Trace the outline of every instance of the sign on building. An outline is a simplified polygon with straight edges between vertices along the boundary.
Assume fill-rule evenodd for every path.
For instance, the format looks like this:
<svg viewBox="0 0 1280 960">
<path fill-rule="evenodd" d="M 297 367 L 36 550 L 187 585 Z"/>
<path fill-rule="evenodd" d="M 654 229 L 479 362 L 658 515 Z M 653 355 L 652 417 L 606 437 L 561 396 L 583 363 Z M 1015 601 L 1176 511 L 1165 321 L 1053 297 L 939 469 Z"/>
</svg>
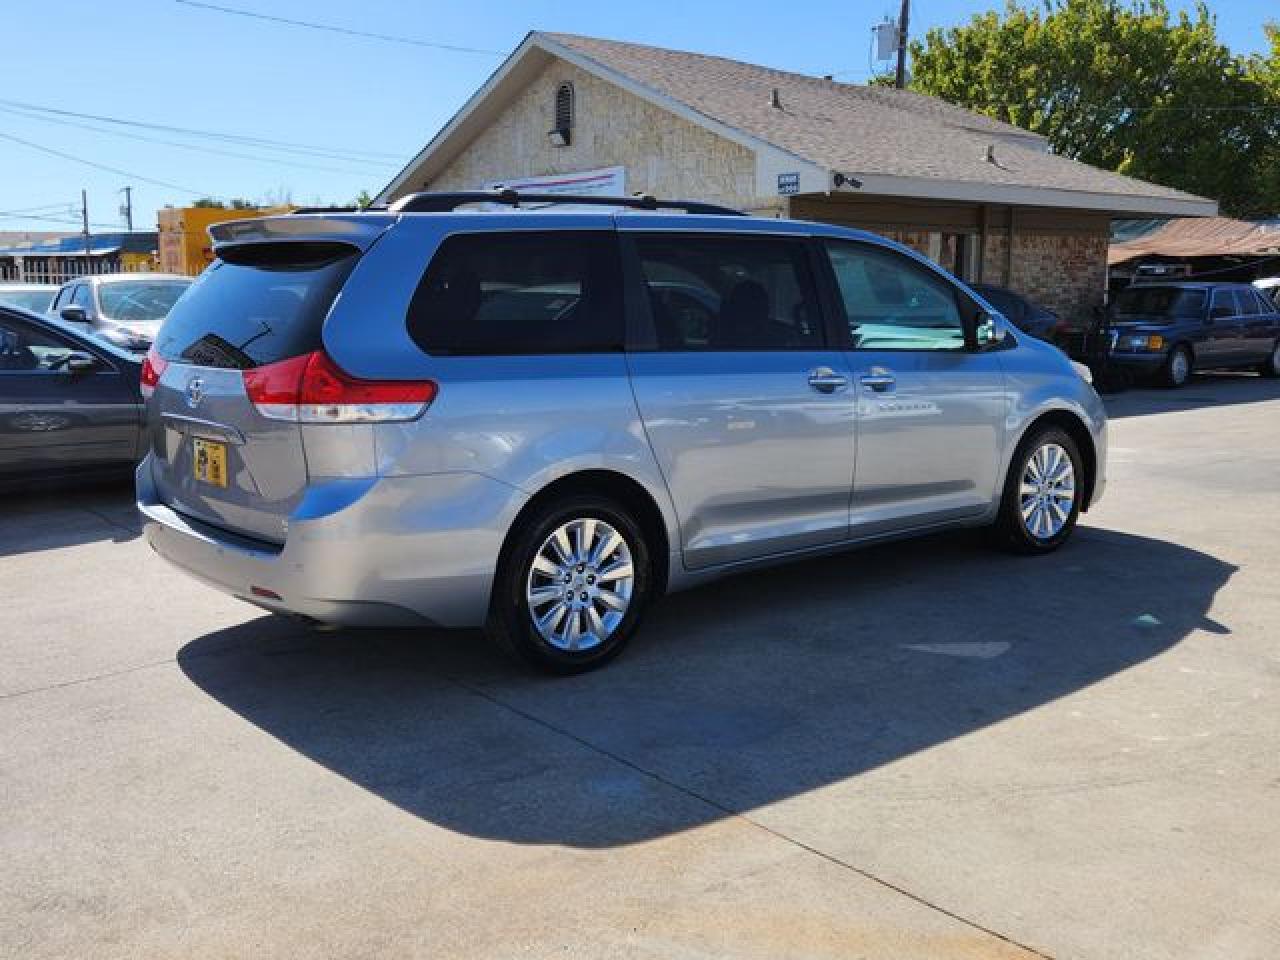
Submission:
<svg viewBox="0 0 1280 960">
<path fill-rule="evenodd" d="M 580 172 L 489 181 L 483 185 L 483 189 L 490 190 L 510 189 L 518 192 L 602 196 L 626 196 L 625 183 L 625 166 L 615 166 Z"/>
<path fill-rule="evenodd" d="M 779 195 L 794 195 L 799 193 L 800 185 L 800 177 L 799 173 L 780 173 L 777 177 L 777 191 Z"/>
</svg>

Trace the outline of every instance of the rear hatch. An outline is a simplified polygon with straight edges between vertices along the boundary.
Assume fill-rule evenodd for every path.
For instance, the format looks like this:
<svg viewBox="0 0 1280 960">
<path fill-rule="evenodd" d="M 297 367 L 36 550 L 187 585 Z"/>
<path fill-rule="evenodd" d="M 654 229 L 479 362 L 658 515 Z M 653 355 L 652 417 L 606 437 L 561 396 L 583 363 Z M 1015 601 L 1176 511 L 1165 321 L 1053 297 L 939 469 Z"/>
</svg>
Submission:
<svg viewBox="0 0 1280 960">
<path fill-rule="evenodd" d="M 286 538 L 287 520 L 304 495 L 309 475 L 298 416 L 271 394 L 273 370 L 288 369 L 321 349 L 321 331 L 326 315 L 369 239 L 363 243 L 301 237 L 282 240 L 268 230 L 218 248 L 218 258 L 174 306 L 159 332 L 143 372 L 144 394 L 149 392 L 148 417 L 153 478 L 160 498 L 179 513 L 232 532 L 279 544 Z"/>
</svg>

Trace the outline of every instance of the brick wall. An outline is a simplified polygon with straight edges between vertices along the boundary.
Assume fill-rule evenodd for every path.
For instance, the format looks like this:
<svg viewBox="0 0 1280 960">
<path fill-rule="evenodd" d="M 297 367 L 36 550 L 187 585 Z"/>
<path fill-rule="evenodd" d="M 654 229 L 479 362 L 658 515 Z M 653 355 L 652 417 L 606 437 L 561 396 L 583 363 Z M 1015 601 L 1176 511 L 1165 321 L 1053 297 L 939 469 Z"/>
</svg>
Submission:
<svg viewBox="0 0 1280 960">
<path fill-rule="evenodd" d="M 626 167 L 626 192 L 644 192 L 655 196 L 688 198 L 743 208 L 754 206 L 755 160 L 752 152 L 564 62 L 555 59 L 430 185 L 431 190 L 475 189 L 490 181 L 519 177 L 566 173 L 617 165 Z M 575 119 L 570 146 L 556 148 L 548 142 L 547 133 L 554 125 L 555 89 L 563 82 L 573 83 Z"/>
<path fill-rule="evenodd" d="M 1087 319 L 1096 305 L 1101 305 L 1106 283 L 1109 235 L 1080 233 L 1056 234 L 1020 232 L 1015 228 L 1012 275 L 1004 284 L 1053 310 L 1066 319 Z M 1004 255 L 1002 250 L 999 256 L 1001 277 L 1004 271 Z M 1007 242 L 1001 237 L 1001 247 Z"/>
</svg>

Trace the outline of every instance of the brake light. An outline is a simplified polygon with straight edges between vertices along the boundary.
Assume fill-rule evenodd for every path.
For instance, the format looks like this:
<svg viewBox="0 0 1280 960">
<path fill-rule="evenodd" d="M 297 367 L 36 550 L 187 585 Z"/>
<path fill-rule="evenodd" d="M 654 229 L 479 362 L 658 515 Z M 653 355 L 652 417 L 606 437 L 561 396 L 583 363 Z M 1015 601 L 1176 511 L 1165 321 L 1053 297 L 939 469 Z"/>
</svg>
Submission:
<svg viewBox="0 0 1280 960">
<path fill-rule="evenodd" d="M 155 388 L 168 366 L 168 361 L 161 357 L 153 345 L 144 358 L 140 374 L 140 390 L 144 399 L 148 399 L 154 394 Z"/>
<path fill-rule="evenodd" d="M 422 415 L 436 396 L 438 389 L 434 381 L 391 381 L 358 379 L 337 367 L 324 351 L 320 350 L 265 366 L 243 371 L 242 376 L 247 396 L 261 415 L 271 419 L 313 423 L 368 423 L 412 420 Z"/>
</svg>

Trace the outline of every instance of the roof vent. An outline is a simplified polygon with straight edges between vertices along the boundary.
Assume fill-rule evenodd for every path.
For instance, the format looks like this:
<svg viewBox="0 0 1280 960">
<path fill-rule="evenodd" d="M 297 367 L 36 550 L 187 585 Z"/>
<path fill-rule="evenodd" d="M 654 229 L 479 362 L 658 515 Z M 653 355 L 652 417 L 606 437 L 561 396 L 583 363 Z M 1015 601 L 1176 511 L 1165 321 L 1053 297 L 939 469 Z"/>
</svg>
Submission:
<svg viewBox="0 0 1280 960">
<path fill-rule="evenodd" d="M 770 107 L 777 109 L 782 109 L 782 105 L 780 97 L 779 89 L 775 87 L 771 89 L 770 100 Z"/>
</svg>

